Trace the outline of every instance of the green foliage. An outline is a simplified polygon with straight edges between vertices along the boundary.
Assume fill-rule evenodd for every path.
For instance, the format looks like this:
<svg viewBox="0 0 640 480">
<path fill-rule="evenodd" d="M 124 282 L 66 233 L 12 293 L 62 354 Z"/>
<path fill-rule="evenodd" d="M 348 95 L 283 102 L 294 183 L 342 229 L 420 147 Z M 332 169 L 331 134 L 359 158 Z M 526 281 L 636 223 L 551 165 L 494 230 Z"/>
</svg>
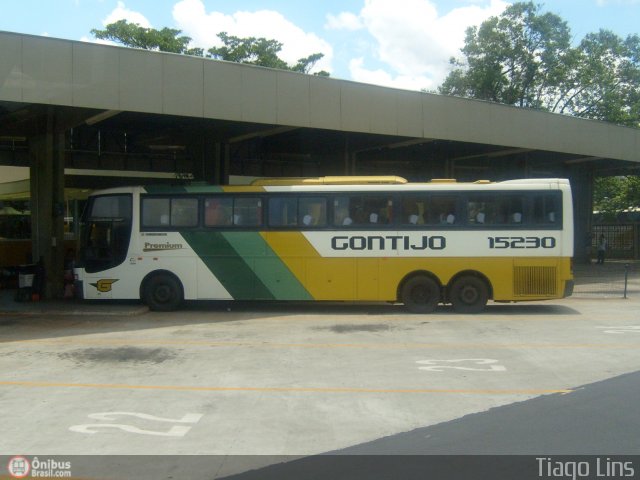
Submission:
<svg viewBox="0 0 640 480">
<path fill-rule="evenodd" d="M 107 25 L 104 30 L 91 29 L 91 33 L 97 38 L 100 39 L 113 41 L 129 47 L 167 52 L 202 56 L 204 50 L 196 48 L 194 49 L 187 47 L 192 39 L 187 36 L 178 36 L 182 33 L 180 30 L 165 28 L 161 30 L 142 27 L 138 24 L 130 23 L 125 20 L 121 20 Z"/>
<path fill-rule="evenodd" d="M 600 212 L 605 219 L 610 221 L 614 221 L 619 213 L 626 210 L 640 207 L 640 176 L 623 176 L 621 177 L 599 177 L 594 179 L 594 210 Z"/>
<path fill-rule="evenodd" d="M 224 46 L 208 48 L 206 57 L 217 59 L 303 73 L 309 73 L 313 67 L 324 55 L 320 53 L 315 53 L 309 56 L 298 60 L 296 64 L 290 65 L 278 57 L 283 45 L 279 41 L 262 38 L 251 37 L 243 38 L 229 35 L 225 32 L 217 34 Z M 128 47 L 199 56 L 206 56 L 203 48 L 188 48 L 192 39 L 187 36 L 181 36 L 181 30 L 165 28 L 160 30 L 142 27 L 140 25 L 123 20 L 106 25 L 104 30 L 92 29 L 91 33 L 97 38 L 116 42 Z M 315 74 L 322 76 L 329 76 L 328 72 L 322 71 Z"/>
<path fill-rule="evenodd" d="M 482 99 L 521 107 L 542 109 L 547 111 L 606 121 L 629 126 L 640 126 L 640 36 L 634 35 L 623 39 L 606 30 L 588 34 L 575 49 L 570 43 L 571 33 L 567 23 L 555 14 L 541 12 L 541 6 L 530 1 L 512 4 L 498 17 L 492 17 L 479 26 L 467 28 L 465 44 L 462 50 L 465 59 L 451 59 L 452 70 L 439 89 L 439 93 Z"/>
<path fill-rule="evenodd" d="M 223 43 L 223 47 L 213 47 L 208 50 L 209 55 L 215 59 L 251 64 L 284 70 L 288 70 L 303 73 L 308 73 L 313 67 L 324 55 L 321 53 L 316 53 L 304 58 L 298 60 L 295 65 L 290 66 L 278 56 L 283 46 L 281 42 L 260 37 L 260 38 L 251 37 L 243 38 L 229 35 L 225 32 L 219 32 L 218 36 Z M 325 72 L 321 72 L 320 75 L 329 75 Z"/>
</svg>

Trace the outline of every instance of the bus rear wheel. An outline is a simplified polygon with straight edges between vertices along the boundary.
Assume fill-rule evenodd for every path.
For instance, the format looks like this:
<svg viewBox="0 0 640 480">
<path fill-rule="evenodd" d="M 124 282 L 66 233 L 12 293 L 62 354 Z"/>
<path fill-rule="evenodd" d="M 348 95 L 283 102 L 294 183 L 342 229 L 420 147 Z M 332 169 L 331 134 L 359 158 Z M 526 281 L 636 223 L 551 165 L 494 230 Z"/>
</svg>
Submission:
<svg viewBox="0 0 640 480">
<path fill-rule="evenodd" d="M 449 291 L 449 298 L 455 310 L 460 313 L 478 313 L 482 311 L 487 303 L 489 295 L 487 284 L 480 278 L 473 276 L 464 276 L 454 281 Z"/>
<path fill-rule="evenodd" d="M 436 281 L 427 276 L 422 275 L 409 278 L 402 286 L 400 297 L 405 306 L 410 312 L 417 313 L 429 313 L 434 311 L 440 301 L 440 288 Z"/>
<path fill-rule="evenodd" d="M 166 274 L 155 274 L 145 282 L 142 294 L 142 298 L 145 304 L 153 311 L 172 311 L 178 309 L 183 301 L 183 290 L 181 284 L 174 276 Z"/>
</svg>

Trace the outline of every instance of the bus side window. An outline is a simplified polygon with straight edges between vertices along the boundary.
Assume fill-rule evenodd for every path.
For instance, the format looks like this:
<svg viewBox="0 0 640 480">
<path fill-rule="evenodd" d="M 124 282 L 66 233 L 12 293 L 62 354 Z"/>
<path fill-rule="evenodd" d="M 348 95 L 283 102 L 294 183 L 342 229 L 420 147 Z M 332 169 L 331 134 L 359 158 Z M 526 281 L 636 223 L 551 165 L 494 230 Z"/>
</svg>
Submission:
<svg viewBox="0 0 640 480">
<path fill-rule="evenodd" d="M 426 217 L 427 223 L 431 225 L 453 225 L 457 223 L 460 216 L 457 211 L 457 201 L 456 197 L 440 196 L 432 196 L 428 205 Z"/>
<path fill-rule="evenodd" d="M 523 220 L 523 215 L 524 197 L 520 195 L 479 195 L 470 197 L 467 205 L 468 219 L 468 224 L 481 226 L 486 225 L 490 226 L 495 225 L 506 225 L 521 224 Z"/>
<path fill-rule="evenodd" d="M 333 213 L 333 222 L 334 226 L 348 226 L 353 224 L 353 220 L 350 214 L 350 198 L 345 196 L 338 196 L 334 198 Z"/>
<path fill-rule="evenodd" d="M 163 197 L 161 198 L 144 198 L 142 201 L 142 227 L 160 228 L 187 227 L 194 227 L 198 225 L 198 198 L 175 198 Z"/>
<path fill-rule="evenodd" d="M 156 227 L 168 225 L 168 221 L 170 213 L 170 198 L 144 198 L 142 201 L 142 227 Z"/>
<path fill-rule="evenodd" d="M 219 197 L 213 197 L 211 198 L 205 198 L 204 202 L 205 214 L 204 222 L 206 227 L 219 226 L 228 226 L 232 225 L 232 211 L 233 201 L 231 198 Z"/>
<path fill-rule="evenodd" d="M 233 219 L 234 225 L 243 226 L 258 226 L 262 224 L 262 200 L 258 197 L 237 197 L 234 202 L 233 215 Z"/>
<path fill-rule="evenodd" d="M 476 225 L 481 226 L 487 224 L 493 224 L 495 216 L 495 206 L 491 200 L 493 198 L 481 197 L 470 197 L 467 206 L 467 215 L 468 213 L 467 221 L 469 225 Z"/>
<path fill-rule="evenodd" d="M 326 218 L 326 198 L 322 197 L 300 197 L 298 205 L 298 224 L 302 226 L 325 226 L 327 221 Z"/>
<path fill-rule="evenodd" d="M 412 226 L 415 225 L 421 225 L 425 223 L 425 213 L 426 209 L 424 205 L 428 205 L 428 197 L 410 196 L 403 199 L 401 206 L 400 221 L 401 224 Z"/>
<path fill-rule="evenodd" d="M 534 222 L 539 225 L 561 225 L 561 218 L 559 204 L 559 195 L 542 194 L 534 197 Z"/>
<path fill-rule="evenodd" d="M 171 201 L 171 226 L 178 227 L 193 227 L 198 225 L 198 198 L 173 198 Z"/>
<path fill-rule="evenodd" d="M 268 220 L 269 226 L 276 227 L 289 227 L 296 226 L 298 222 L 298 212 L 297 199 L 294 197 L 271 197 L 268 202 L 269 209 L 268 214 Z"/>
</svg>

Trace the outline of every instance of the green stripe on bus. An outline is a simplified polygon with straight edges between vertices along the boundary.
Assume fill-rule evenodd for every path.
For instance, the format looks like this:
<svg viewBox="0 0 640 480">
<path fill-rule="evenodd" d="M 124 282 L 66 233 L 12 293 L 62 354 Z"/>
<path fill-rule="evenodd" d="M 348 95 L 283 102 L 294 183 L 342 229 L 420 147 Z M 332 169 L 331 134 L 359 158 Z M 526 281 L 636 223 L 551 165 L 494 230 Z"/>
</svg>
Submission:
<svg viewBox="0 0 640 480">
<path fill-rule="evenodd" d="M 222 284 L 234 299 L 256 299 L 301 300 L 312 299 L 306 290 L 265 242 L 258 232 L 182 232 L 181 234 L 213 274 Z"/>
<path fill-rule="evenodd" d="M 218 186 L 210 185 L 187 185 L 184 190 L 188 193 L 200 193 L 204 194 L 211 193 L 222 193 L 223 191 L 222 187 Z"/>
<path fill-rule="evenodd" d="M 258 278 L 270 291 L 276 300 L 313 300 L 312 296 L 258 232 L 227 232 L 223 234 L 240 256 L 246 260 L 251 259 L 248 263 Z"/>
<path fill-rule="evenodd" d="M 185 239 L 213 274 L 222 284 L 233 298 L 238 300 L 261 299 L 275 299 L 267 287 L 259 280 L 245 260 L 241 257 L 222 234 L 218 232 L 181 232 Z"/>
</svg>

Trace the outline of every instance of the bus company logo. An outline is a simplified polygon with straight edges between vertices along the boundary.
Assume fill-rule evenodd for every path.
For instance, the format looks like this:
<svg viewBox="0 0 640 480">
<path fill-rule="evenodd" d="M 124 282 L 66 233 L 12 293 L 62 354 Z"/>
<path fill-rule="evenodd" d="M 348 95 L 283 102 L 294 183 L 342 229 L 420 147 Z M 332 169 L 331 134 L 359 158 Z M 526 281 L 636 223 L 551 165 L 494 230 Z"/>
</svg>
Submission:
<svg viewBox="0 0 640 480">
<path fill-rule="evenodd" d="M 429 236 L 423 235 L 417 240 L 412 239 L 409 235 L 364 235 L 360 236 L 356 235 L 354 236 L 335 236 L 331 238 L 331 248 L 334 250 L 352 250 L 359 251 L 366 250 L 370 251 L 401 250 L 445 250 L 447 242 L 445 236 Z"/>
<path fill-rule="evenodd" d="M 104 293 L 111 292 L 113 283 L 117 282 L 120 279 L 100 279 L 95 283 L 91 283 L 91 285 L 95 287 L 99 292 Z"/>
<path fill-rule="evenodd" d="M 14 478 L 23 478 L 27 477 L 31 470 L 31 465 L 28 459 L 22 456 L 15 456 L 10 459 L 7 468 L 10 475 Z"/>
<path fill-rule="evenodd" d="M 167 243 L 155 243 L 145 242 L 143 250 L 145 252 L 163 251 L 170 250 L 180 250 L 184 248 L 183 244 L 166 242 Z"/>
</svg>

